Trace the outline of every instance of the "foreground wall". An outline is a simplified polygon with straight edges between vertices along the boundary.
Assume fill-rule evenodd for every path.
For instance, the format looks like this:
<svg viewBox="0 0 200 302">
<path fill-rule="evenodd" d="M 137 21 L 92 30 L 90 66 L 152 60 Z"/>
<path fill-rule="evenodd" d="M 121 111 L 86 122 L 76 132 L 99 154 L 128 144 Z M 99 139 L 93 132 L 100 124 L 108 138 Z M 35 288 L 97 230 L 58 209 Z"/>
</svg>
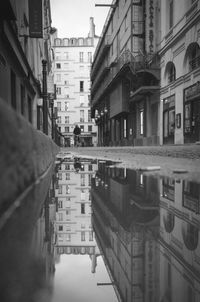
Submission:
<svg viewBox="0 0 200 302">
<path fill-rule="evenodd" d="M 41 132 L 33 128 L 31 124 L 26 121 L 23 117 L 19 115 L 1 99 L 0 100 L 0 175 L 0 215 L 4 212 L 19 198 L 26 188 L 33 184 L 41 176 L 46 173 L 53 163 L 55 156 L 59 150 L 58 146 L 48 137 Z"/>
</svg>

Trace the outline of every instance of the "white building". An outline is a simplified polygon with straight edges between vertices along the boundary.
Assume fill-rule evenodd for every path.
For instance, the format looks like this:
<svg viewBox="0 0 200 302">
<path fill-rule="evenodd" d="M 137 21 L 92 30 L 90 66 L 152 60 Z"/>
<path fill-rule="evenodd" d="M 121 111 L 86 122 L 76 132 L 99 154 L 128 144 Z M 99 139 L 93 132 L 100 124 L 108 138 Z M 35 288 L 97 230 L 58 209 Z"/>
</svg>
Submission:
<svg viewBox="0 0 200 302">
<path fill-rule="evenodd" d="M 58 38 L 54 38 L 54 53 L 55 57 L 54 66 L 54 81 L 56 85 L 57 99 L 55 102 L 55 107 L 57 107 L 58 116 L 57 123 L 60 131 L 65 137 L 65 146 L 70 146 L 74 144 L 73 137 L 73 132 L 75 124 L 78 124 L 81 129 L 81 142 L 83 146 L 89 146 L 96 145 L 97 135 L 97 128 L 94 122 L 91 118 L 90 99 L 90 70 L 94 51 L 98 41 L 98 38 L 95 34 L 95 27 L 92 16 L 90 19 L 90 31 L 87 38 L 66 38 L 62 39 Z"/>
</svg>

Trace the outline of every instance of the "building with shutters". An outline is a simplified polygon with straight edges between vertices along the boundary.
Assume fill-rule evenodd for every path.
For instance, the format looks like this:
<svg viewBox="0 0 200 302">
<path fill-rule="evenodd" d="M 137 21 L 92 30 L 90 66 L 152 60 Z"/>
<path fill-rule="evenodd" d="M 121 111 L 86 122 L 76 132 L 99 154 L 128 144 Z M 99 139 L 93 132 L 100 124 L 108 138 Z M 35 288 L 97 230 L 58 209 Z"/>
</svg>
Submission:
<svg viewBox="0 0 200 302">
<path fill-rule="evenodd" d="M 98 39 L 98 38 L 95 34 L 95 26 L 92 18 L 90 18 L 90 32 L 86 38 L 81 37 L 77 38 L 64 38 L 62 39 L 55 37 L 53 46 L 55 58 L 54 63 L 54 81 L 56 85 L 57 99 L 54 106 L 57 108 L 57 124 L 61 133 L 64 137 L 63 141 L 63 145 L 68 146 L 73 146 L 74 142 L 73 131 L 76 123 L 81 129 L 81 146 L 89 146 L 96 145 L 97 139 L 97 128 L 91 116 L 90 95 L 90 72 L 93 55 Z"/>
</svg>

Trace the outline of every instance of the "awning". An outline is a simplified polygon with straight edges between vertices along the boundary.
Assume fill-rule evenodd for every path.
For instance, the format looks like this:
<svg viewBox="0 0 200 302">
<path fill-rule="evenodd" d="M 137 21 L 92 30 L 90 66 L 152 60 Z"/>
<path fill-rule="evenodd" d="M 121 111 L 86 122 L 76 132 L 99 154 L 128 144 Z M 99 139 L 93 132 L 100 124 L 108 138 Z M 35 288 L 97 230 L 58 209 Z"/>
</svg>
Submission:
<svg viewBox="0 0 200 302">
<path fill-rule="evenodd" d="M 138 101 L 145 95 L 151 95 L 159 91 L 160 90 L 160 86 L 142 86 L 135 91 L 130 93 L 130 102 L 133 102 Z"/>
</svg>

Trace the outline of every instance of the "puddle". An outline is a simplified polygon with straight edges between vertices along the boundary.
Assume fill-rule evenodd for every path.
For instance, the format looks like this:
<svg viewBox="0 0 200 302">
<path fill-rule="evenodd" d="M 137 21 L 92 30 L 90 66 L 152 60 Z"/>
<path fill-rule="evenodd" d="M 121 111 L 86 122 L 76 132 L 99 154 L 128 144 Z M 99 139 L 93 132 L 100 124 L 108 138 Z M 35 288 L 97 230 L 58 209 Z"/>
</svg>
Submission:
<svg viewBox="0 0 200 302">
<path fill-rule="evenodd" d="M 1 245 L 0 256 L 2 270 L 0 284 L 0 301 L 35 301 L 39 302 L 90 301 L 128 302 L 141 301 L 153 302 L 158 301 L 200 301 L 200 245 L 199 241 L 200 221 L 200 185 L 189 180 L 157 175 L 153 176 L 138 170 L 134 170 L 118 167 L 116 162 L 69 156 L 69 154 L 63 154 L 57 157 L 50 187 L 47 196 L 43 193 L 48 191 L 49 182 L 38 185 L 37 189 L 28 197 L 27 206 L 21 208 L 0 232 Z M 43 204 L 38 209 L 37 204 Z"/>
</svg>

